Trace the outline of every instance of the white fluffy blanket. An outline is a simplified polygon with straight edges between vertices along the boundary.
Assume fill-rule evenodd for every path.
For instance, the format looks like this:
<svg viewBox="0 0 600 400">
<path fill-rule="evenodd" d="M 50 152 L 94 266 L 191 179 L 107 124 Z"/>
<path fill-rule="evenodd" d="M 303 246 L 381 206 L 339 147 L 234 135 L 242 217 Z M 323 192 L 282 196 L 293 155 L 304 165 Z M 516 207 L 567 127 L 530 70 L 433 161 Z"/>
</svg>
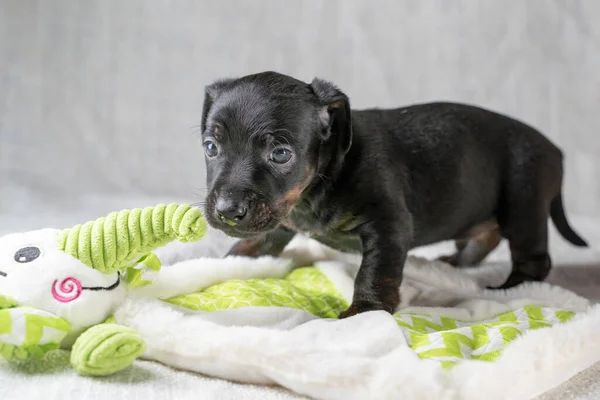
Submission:
<svg viewBox="0 0 600 400">
<path fill-rule="evenodd" d="M 371 312 L 343 320 L 324 320 L 298 309 L 254 307 L 206 313 L 201 320 L 188 321 L 170 305 L 136 301 L 124 306 L 116 316 L 119 322 L 134 327 L 148 340 L 149 348 L 146 357 L 179 368 L 236 381 L 261 384 L 278 384 L 299 393 L 320 399 L 412 398 L 419 399 L 480 399 L 484 392 L 487 399 L 526 399 L 544 393 L 600 359 L 600 342 L 595 339 L 600 327 L 600 308 L 590 305 L 588 300 L 566 290 L 543 283 L 531 284 L 504 292 L 481 290 L 481 284 L 501 280 L 502 276 L 491 267 L 460 272 L 442 263 L 411 257 L 405 270 L 405 280 L 402 287 L 403 313 L 417 312 L 469 321 L 481 321 L 531 304 L 575 311 L 579 314 L 566 323 L 531 331 L 507 344 L 500 358 L 493 362 L 466 360 L 448 370 L 443 370 L 439 362 L 419 358 L 409 345 L 408 334 L 400 328 L 393 317 L 383 312 Z M 161 291 L 161 278 L 171 290 L 177 281 L 187 290 L 197 290 L 231 278 L 283 277 L 294 265 L 281 259 L 241 260 L 194 259 L 164 271 L 154 290 Z M 352 298 L 352 284 L 359 260 L 330 250 L 312 241 L 297 238 L 283 256 L 302 266 L 313 261 L 333 281 L 347 299 Z"/>
<path fill-rule="evenodd" d="M 105 379 L 83 378 L 73 374 L 64 354 L 59 353 L 39 364 L 26 367 L 11 367 L 0 372 L 1 398 L 31 398 L 43 394 L 47 398 L 92 398 L 133 393 L 140 398 L 217 398 L 223 392 L 241 398 L 297 398 L 291 394 L 247 384 L 277 384 L 300 394 L 320 399 L 481 399 L 528 399 L 543 393 L 600 360 L 600 342 L 596 337 L 600 327 L 600 308 L 572 292 L 545 283 L 533 284 L 506 292 L 481 291 L 480 287 L 501 282 L 507 271 L 492 265 L 460 272 L 447 265 L 412 256 L 408 261 L 402 288 L 403 312 L 418 312 L 470 321 L 478 321 L 531 304 L 577 311 L 578 315 L 566 323 L 531 331 L 509 343 L 499 359 L 492 362 L 465 360 L 448 370 L 443 370 L 438 361 L 421 359 L 410 347 L 407 335 L 390 315 L 382 312 L 365 313 L 345 320 L 324 320 L 297 309 L 259 307 L 206 313 L 190 327 L 171 306 L 154 301 L 126 303 L 116 319 L 137 329 L 149 342 L 146 357 L 174 367 L 245 383 L 243 386 L 211 380 L 142 360 L 118 376 Z M 287 249 L 283 259 L 242 260 L 238 259 L 196 258 L 203 254 L 214 257 L 219 250 L 206 247 L 196 257 L 178 264 L 177 268 L 165 267 L 155 289 L 180 285 L 187 290 L 198 290 L 231 278 L 282 277 L 295 265 L 316 264 L 349 300 L 352 295 L 352 279 L 357 270 L 358 258 L 340 254 L 307 239 L 297 238 Z M 166 247 L 159 255 L 167 265 L 181 261 L 187 251 L 180 245 Z M 68 392 L 58 390 L 66 385 L 73 389 Z"/>
</svg>

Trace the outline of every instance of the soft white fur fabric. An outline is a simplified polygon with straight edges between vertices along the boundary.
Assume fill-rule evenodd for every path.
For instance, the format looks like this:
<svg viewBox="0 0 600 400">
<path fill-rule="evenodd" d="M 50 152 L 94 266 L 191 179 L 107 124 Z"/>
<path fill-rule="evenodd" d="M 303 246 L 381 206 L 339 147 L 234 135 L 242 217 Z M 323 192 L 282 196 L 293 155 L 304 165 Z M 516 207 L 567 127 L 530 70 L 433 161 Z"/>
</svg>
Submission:
<svg viewBox="0 0 600 400">
<path fill-rule="evenodd" d="M 596 337 L 599 330 L 600 310 L 593 306 L 587 313 L 562 326 L 530 332 L 510 345 L 502 359 L 490 364 L 477 363 L 476 367 L 467 363 L 453 369 L 449 380 L 444 380 L 432 363 L 422 362 L 405 346 L 396 324 L 383 314 L 371 313 L 343 321 L 323 321 L 292 310 L 253 310 L 251 314 L 239 311 L 205 314 L 202 331 L 187 334 L 193 338 L 195 357 L 204 361 L 191 365 L 214 376 L 227 376 L 248 382 L 276 382 L 300 393 L 319 398 L 367 398 L 466 399 L 473 398 L 508 399 L 531 398 L 555 386 L 600 359 L 599 342 Z M 305 397 L 277 387 L 235 383 L 171 368 L 159 363 L 141 360 L 115 376 L 101 379 L 79 377 L 68 363 L 68 353 L 60 351 L 43 360 L 22 366 L 0 365 L 0 398 L 18 400 L 39 398 L 60 400 L 120 398 L 158 399 L 247 399 L 276 400 L 305 399 Z M 444 285 L 447 290 L 435 290 L 429 281 L 436 265 L 419 258 L 412 258 L 402 290 L 406 299 L 411 298 L 411 307 L 453 305 L 453 312 L 461 319 L 487 313 L 485 307 L 469 308 L 463 298 L 476 295 L 478 287 L 502 282 L 507 273 L 507 247 L 503 243 L 483 267 L 459 272 L 446 268 L 445 280 L 437 279 L 437 285 Z M 565 284 L 590 297 L 598 299 L 592 266 L 600 260 L 600 252 L 595 245 L 589 250 L 572 249 L 552 232 L 552 256 L 560 268 L 551 280 Z M 159 255 L 166 264 L 212 256 L 212 262 L 202 264 L 202 269 L 213 272 L 196 277 L 203 286 L 228 277 L 219 258 L 233 241 L 212 230 L 206 239 L 196 244 L 172 244 L 160 250 Z M 352 284 L 343 285 L 356 269 L 357 258 L 339 254 L 312 242 L 300 239 L 287 249 L 286 256 L 302 264 L 316 260 L 347 297 L 351 296 Z M 564 306 L 585 307 L 586 301 L 570 292 L 551 285 L 535 285 L 513 292 L 513 298 L 486 299 L 487 306 L 498 310 L 510 302 L 531 296 Z M 275 265 L 264 260 L 250 268 L 231 269 L 248 276 L 276 273 L 284 274 L 290 266 L 290 262 L 280 261 Z M 141 319 L 137 322 L 150 334 L 160 335 L 162 308 L 153 308 L 153 318 Z M 594 221 L 579 219 L 574 222 L 593 244 L 600 239 L 600 233 Z M 156 358 L 171 356 L 173 338 L 160 337 L 149 356 Z M 447 243 L 434 248 L 416 249 L 413 254 L 430 258 L 451 248 Z M 58 225 L 49 217 L 43 220 L 32 219 L 27 229 Z M 280 347 L 270 346 L 265 353 L 265 343 L 256 339 L 257 332 L 265 332 Z M 63 226 L 94 216 L 71 214 Z M 586 277 L 576 280 L 579 266 L 586 266 Z M 302 362 L 288 356 L 302 349 Z M 0 230 L 13 231 L 10 223 L 0 223 Z M 197 260 L 184 263 L 192 271 Z M 174 317 L 170 308 L 164 318 Z M 594 398 L 593 394 L 586 392 L 583 398 Z M 136 315 L 136 308 L 128 308 L 132 315 Z M 244 325 L 251 324 L 260 325 L 250 329 Z M 462 289 L 453 291 L 459 281 Z M 116 208 L 108 203 L 107 209 Z"/>
<path fill-rule="evenodd" d="M 437 362 L 419 359 L 408 346 L 402 331 L 391 316 L 383 312 L 371 312 L 343 320 L 320 320 L 303 311 L 292 309 L 252 308 L 191 315 L 187 312 L 153 299 L 133 299 L 124 304 L 116 314 L 117 321 L 133 327 L 142 333 L 148 344 L 147 358 L 173 366 L 235 381 L 259 384 L 278 384 L 297 392 L 319 399 L 387 399 L 480 399 L 483 392 L 488 399 L 525 399 L 544 393 L 600 359 L 600 343 L 594 337 L 600 328 L 600 308 L 590 305 L 588 300 L 564 289 L 543 283 L 534 283 L 504 292 L 481 290 L 477 277 L 456 270 L 444 264 L 412 256 L 408 260 L 402 289 L 404 311 L 424 310 L 429 314 L 442 314 L 466 320 L 479 320 L 529 304 L 544 305 L 583 312 L 579 317 L 561 326 L 531 332 L 511 343 L 497 362 L 466 361 L 444 375 Z M 229 278 L 281 277 L 296 263 L 304 264 L 310 259 L 329 276 L 347 298 L 351 298 L 353 277 L 357 269 L 359 259 L 337 253 L 306 239 L 297 238 L 284 254 L 290 261 L 268 258 L 253 260 L 235 258 L 226 260 L 196 259 L 163 270 L 152 294 L 165 293 L 164 287 L 170 287 L 168 295 L 200 289 Z"/>
</svg>

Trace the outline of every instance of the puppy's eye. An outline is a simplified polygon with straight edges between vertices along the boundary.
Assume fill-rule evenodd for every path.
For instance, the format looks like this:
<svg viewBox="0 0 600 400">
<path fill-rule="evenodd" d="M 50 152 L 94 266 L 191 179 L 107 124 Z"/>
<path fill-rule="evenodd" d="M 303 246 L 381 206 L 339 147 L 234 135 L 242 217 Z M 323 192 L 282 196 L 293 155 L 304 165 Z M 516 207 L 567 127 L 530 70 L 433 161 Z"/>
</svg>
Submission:
<svg viewBox="0 0 600 400">
<path fill-rule="evenodd" d="M 290 161 L 292 154 L 291 150 L 290 150 L 286 148 L 275 148 L 271 153 L 269 157 L 269 159 L 273 162 L 280 164 L 284 164 Z"/>
<path fill-rule="evenodd" d="M 210 158 L 214 157 L 218 155 L 218 149 L 217 145 L 213 142 L 209 140 L 204 142 L 204 146 L 206 155 Z"/>
<path fill-rule="evenodd" d="M 35 260 L 39 257 L 41 253 L 39 248 L 35 247 L 26 247 L 17 251 L 14 255 L 14 261 L 21 263 L 28 263 Z"/>
</svg>

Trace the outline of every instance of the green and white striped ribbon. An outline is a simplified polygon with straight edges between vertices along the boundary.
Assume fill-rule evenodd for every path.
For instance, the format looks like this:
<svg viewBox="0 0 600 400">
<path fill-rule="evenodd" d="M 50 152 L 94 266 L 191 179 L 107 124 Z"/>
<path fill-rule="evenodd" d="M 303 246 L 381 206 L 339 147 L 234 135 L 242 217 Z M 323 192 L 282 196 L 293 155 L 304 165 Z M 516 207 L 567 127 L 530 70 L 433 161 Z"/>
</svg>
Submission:
<svg viewBox="0 0 600 400">
<path fill-rule="evenodd" d="M 48 351 L 54 349 L 59 348 L 61 342 L 71 329 L 71 324 L 63 318 L 58 317 L 51 313 L 37 309 L 28 307 L 12 307 L 14 308 L 0 309 L 0 355 L 4 358 L 10 360 L 15 359 L 23 359 L 31 355 L 43 355 Z"/>
</svg>

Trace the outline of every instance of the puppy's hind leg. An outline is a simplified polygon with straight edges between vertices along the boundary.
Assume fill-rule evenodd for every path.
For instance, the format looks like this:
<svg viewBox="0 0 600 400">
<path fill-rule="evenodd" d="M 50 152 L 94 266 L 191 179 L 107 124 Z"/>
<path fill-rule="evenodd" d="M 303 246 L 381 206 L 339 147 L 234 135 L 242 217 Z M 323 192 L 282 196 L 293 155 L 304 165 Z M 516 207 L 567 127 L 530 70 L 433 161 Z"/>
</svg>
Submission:
<svg viewBox="0 0 600 400">
<path fill-rule="evenodd" d="M 521 198 L 521 202 L 512 202 L 508 208 L 509 212 L 505 220 L 500 223 L 503 235 L 508 239 L 511 253 L 512 265 L 511 273 L 505 283 L 499 287 L 491 289 L 505 289 L 513 287 L 527 281 L 543 281 L 548 275 L 551 269 L 551 261 L 548 251 L 548 205 L 541 201 L 525 201 Z"/>
<path fill-rule="evenodd" d="M 479 264 L 498 246 L 502 239 L 502 236 L 499 227 L 495 227 L 465 239 L 456 240 L 455 244 L 457 251 L 453 254 L 439 257 L 438 259 L 448 263 L 456 267 L 462 267 L 475 266 Z"/>
</svg>

